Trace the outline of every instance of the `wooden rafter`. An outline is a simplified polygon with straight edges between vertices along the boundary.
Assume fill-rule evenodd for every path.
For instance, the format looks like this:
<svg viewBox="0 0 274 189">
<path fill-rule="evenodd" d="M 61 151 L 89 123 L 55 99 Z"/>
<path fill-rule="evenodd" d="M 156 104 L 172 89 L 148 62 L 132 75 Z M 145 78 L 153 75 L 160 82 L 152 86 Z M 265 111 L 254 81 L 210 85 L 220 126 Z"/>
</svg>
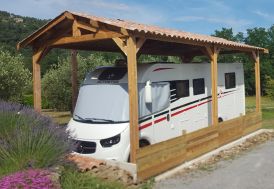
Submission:
<svg viewBox="0 0 274 189">
<path fill-rule="evenodd" d="M 146 40 L 145 38 L 139 38 L 136 44 L 136 52 L 139 53 L 137 52 L 141 49 L 144 44 Z"/>
<path fill-rule="evenodd" d="M 75 21 L 76 23 L 77 28 L 82 29 L 83 29 L 90 32 L 95 33 L 99 30 L 99 27 L 95 27 L 89 23 L 81 22 L 83 21 L 76 21 L 78 20 Z"/>
<path fill-rule="evenodd" d="M 114 37 L 116 38 L 112 38 L 112 39 L 120 49 L 126 57 L 127 53 L 126 41 L 118 37 Z"/>
<path fill-rule="evenodd" d="M 107 33 L 101 32 L 100 31 L 95 34 L 89 34 L 73 37 L 63 37 L 55 40 L 50 43 L 50 46 L 59 46 L 71 44 L 80 43 L 84 43 L 98 40 L 109 39 L 115 37 L 124 37 L 123 35 L 115 32 L 109 32 Z"/>
<path fill-rule="evenodd" d="M 31 43 L 38 38 L 43 34 L 47 32 L 59 23 L 67 19 L 71 20 L 73 18 L 72 14 L 68 12 L 65 12 L 59 16 L 37 31 L 36 34 L 29 37 L 25 40 L 17 44 L 17 49 L 18 49 L 22 48 Z"/>
</svg>

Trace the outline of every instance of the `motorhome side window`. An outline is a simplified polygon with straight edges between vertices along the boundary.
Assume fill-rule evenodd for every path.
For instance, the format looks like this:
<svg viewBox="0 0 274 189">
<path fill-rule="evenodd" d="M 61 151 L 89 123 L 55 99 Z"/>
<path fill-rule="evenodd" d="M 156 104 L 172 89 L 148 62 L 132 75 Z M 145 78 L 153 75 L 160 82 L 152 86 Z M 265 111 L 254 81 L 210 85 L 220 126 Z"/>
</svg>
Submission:
<svg viewBox="0 0 274 189">
<path fill-rule="evenodd" d="M 233 73 L 225 73 L 225 89 L 235 88 L 236 86 L 236 77 L 235 72 L 231 72 Z"/>
<path fill-rule="evenodd" d="M 179 99 L 180 98 L 189 96 L 189 80 L 178 80 L 176 81 L 171 81 L 170 84 L 171 95 L 170 99 L 172 103 L 173 102 Z"/>
<path fill-rule="evenodd" d="M 205 85 L 204 78 L 201 78 L 197 79 L 193 79 L 193 94 L 195 95 L 204 94 L 205 92 Z"/>
</svg>

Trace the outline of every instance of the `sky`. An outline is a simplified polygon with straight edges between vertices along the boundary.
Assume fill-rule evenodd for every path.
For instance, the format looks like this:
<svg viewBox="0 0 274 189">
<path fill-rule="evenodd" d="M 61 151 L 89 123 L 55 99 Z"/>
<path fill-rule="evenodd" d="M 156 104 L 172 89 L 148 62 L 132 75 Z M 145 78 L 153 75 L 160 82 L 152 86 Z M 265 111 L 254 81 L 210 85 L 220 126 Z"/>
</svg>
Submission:
<svg viewBox="0 0 274 189">
<path fill-rule="evenodd" d="M 0 10 L 10 12 L 19 15 L 33 17 L 43 19 L 50 19 L 56 17 L 65 10 L 77 12 L 81 12 L 93 15 L 119 19 L 129 20 L 141 23 L 155 25 L 167 28 L 177 29 L 202 34 L 213 34 L 216 29 L 219 30 L 223 27 L 229 28 L 233 28 L 234 33 L 241 32 L 245 33 L 247 28 L 262 27 L 268 28 L 274 24 L 274 0 L 188 0 L 134 0 L 49 0 L 0 0 Z"/>
</svg>

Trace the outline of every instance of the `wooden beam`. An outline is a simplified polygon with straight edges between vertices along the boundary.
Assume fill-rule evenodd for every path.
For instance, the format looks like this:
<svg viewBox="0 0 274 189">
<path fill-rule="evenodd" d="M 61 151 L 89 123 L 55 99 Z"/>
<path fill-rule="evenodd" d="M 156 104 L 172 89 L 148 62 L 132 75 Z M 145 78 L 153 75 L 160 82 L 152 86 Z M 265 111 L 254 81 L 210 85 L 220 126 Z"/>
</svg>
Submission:
<svg viewBox="0 0 274 189">
<path fill-rule="evenodd" d="M 77 51 L 75 50 L 71 50 L 71 75 L 72 91 L 72 112 L 74 111 L 77 99 L 78 93 L 78 73 L 77 75 L 78 68 L 77 55 Z"/>
<path fill-rule="evenodd" d="M 140 52 L 139 51 L 142 47 L 146 40 L 145 38 L 139 38 L 136 44 L 136 53 Z"/>
<path fill-rule="evenodd" d="M 21 48 L 26 46 L 31 43 L 43 34 L 51 29 L 56 25 L 64 20 L 70 18 L 67 15 L 71 13 L 66 12 L 62 14 L 41 28 L 33 34 L 27 38 L 17 44 L 17 50 L 19 50 Z"/>
<path fill-rule="evenodd" d="M 41 75 L 40 64 L 39 62 L 41 58 L 43 53 L 41 49 L 40 50 L 34 49 L 32 58 L 33 74 L 33 99 L 34 109 L 39 112 L 41 112 Z"/>
<path fill-rule="evenodd" d="M 76 37 L 81 36 L 81 32 L 79 28 L 78 29 L 78 25 L 77 20 L 74 20 L 72 27 L 72 33 L 73 37 Z"/>
<path fill-rule="evenodd" d="M 255 52 L 253 50 L 252 55 L 255 60 L 255 79 L 256 95 L 256 112 L 261 112 L 261 93 L 260 76 L 260 63 L 259 54 L 258 50 L 257 52 Z"/>
<path fill-rule="evenodd" d="M 130 121 L 130 160 L 132 163 L 136 163 L 136 153 L 139 147 L 139 133 L 138 112 L 138 99 L 137 78 L 137 70 L 136 49 L 136 42 L 134 37 L 129 37 L 127 40 L 127 49 L 128 79 L 129 99 L 129 107 L 130 115 L 129 113 Z"/>
<path fill-rule="evenodd" d="M 93 33 L 96 33 L 97 32 L 99 28 L 98 27 L 94 27 L 89 23 L 82 22 L 80 21 L 76 21 L 76 24 L 79 29 L 83 29 L 89 31 Z"/>
<path fill-rule="evenodd" d="M 120 49 L 125 56 L 127 56 L 127 47 L 125 41 L 118 37 L 114 38 L 112 38 L 112 39 Z"/>
<path fill-rule="evenodd" d="M 218 55 L 221 49 L 215 46 L 211 47 L 210 46 L 206 46 L 206 50 L 211 62 L 211 85 L 212 95 L 211 112 L 212 124 L 213 126 L 217 126 L 218 124 L 218 93 L 217 89 L 218 83 L 218 74 L 217 61 Z"/>
<path fill-rule="evenodd" d="M 62 37 L 55 40 L 50 43 L 50 46 L 60 46 L 69 44 L 78 43 L 89 42 L 98 40 L 109 39 L 115 37 L 123 37 L 123 35 L 115 32 L 110 32 L 106 33 L 102 32 L 98 32 L 95 34 L 91 34 L 83 35 L 75 37 Z"/>
</svg>

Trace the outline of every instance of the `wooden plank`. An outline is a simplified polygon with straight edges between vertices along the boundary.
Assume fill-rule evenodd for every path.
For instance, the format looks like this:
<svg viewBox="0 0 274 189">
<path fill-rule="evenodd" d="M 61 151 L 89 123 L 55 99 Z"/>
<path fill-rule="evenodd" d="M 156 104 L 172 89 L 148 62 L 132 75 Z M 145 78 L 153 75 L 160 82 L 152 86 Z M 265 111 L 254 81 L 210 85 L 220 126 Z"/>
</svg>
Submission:
<svg viewBox="0 0 274 189">
<path fill-rule="evenodd" d="M 185 136 L 183 135 L 181 136 L 167 140 L 168 141 L 165 141 L 151 145 L 138 149 L 137 153 L 137 157 L 138 159 L 143 157 L 148 156 L 151 154 L 155 153 L 159 151 L 164 151 L 164 150 L 182 143 L 185 143 Z"/>
<path fill-rule="evenodd" d="M 217 148 L 219 143 L 218 142 L 218 133 L 213 135 L 212 135 L 209 140 L 202 142 L 198 145 L 192 146 L 189 145 L 187 148 L 187 155 L 186 160 L 192 160 L 192 159 L 200 156 L 212 150 Z"/>
<path fill-rule="evenodd" d="M 245 135 L 255 131 L 261 127 L 261 114 L 256 112 L 251 114 L 226 121 L 218 124 L 218 127 L 209 127 L 198 130 L 194 132 L 171 139 L 166 141 L 142 148 L 137 151 L 137 172 L 138 178 L 145 179 L 158 174 L 171 168 L 176 166 L 185 161 L 188 161 L 210 151 L 241 137 Z"/>
<path fill-rule="evenodd" d="M 155 176 L 161 173 L 178 165 L 184 162 L 186 157 L 185 153 L 183 153 L 176 157 L 173 157 L 169 159 L 164 163 L 160 165 L 151 166 L 151 167 L 147 169 L 142 171 L 138 171 L 137 174 L 138 179 L 142 180 L 152 177 L 150 176 Z"/>
<path fill-rule="evenodd" d="M 218 131 L 218 129 L 213 127 L 209 127 L 211 126 L 204 128 L 203 128 L 193 132 L 189 133 L 186 135 L 187 139 L 188 142 L 194 140 L 198 138 L 202 138 L 200 137 L 217 131 Z"/>
<path fill-rule="evenodd" d="M 206 135 L 203 135 L 202 137 L 195 140 L 187 141 L 187 148 L 190 149 L 190 148 L 198 146 L 203 144 L 204 143 L 208 142 L 217 138 L 218 138 L 219 134 L 218 132 L 213 132 Z"/>
<path fill-rule="evenodd" d="M 136 43 L 135 38 L 131 37 L 129 37 L 127 41 L 127 61 L 128 67 L 127 65 L 128 71 L 128 80 L 129 100 L 129 108 L 130 128 L 130 160 L 132 163 L 136 163 L 136 154 L 137 150 L 139 147 L 139 134 L 138 113 L 138 99 L 137 78 L 137 70 L 136 49 Z"/>
<path fill-rule="evenodd" d="M 72 91 L 72 111 L 74 111 L 77 99 L 78 93 L 78 73 L 77 75 L 78 67 L 77 56 L 77 52 L 76 50 L 72 50 L 71 53 L 71 75 Z"/>
<path fill-rule="evenodd" d="M 241 116 L 241 117 L 230 120 L 219 124 L 219 128 L 218 126 L 219 132 L 219 146 L 221 146 L 230 142 L 241 137 L 243 133 L 244 127 L 244 116 Z"/>
<path fill-rule="evenodd" d="M 142 171 L 148 169 L 153 166 L 160 166 L 170 159 L 171 159 L 178 156 L 182 157 L 185 154 L 186 150 L 186 144 L 184 143 L 180 143 L 178 144 L 173 146 L 169 148 L 165 148 L 164 150 L 160 150 L 154 153 L 148 155 L 142 158 L 138 158 L 137 161 L 138 167 L 138 171 Z"/>
<path fill-rule="evenodd" d="M 262 122 L 260 122 L 258 123 L 253 125 L 246 128 L 245 129 L 243 133 L 243 135 L 246 135 L 255 131 L 261 128 L 262 128 Z"/>
</svg>

